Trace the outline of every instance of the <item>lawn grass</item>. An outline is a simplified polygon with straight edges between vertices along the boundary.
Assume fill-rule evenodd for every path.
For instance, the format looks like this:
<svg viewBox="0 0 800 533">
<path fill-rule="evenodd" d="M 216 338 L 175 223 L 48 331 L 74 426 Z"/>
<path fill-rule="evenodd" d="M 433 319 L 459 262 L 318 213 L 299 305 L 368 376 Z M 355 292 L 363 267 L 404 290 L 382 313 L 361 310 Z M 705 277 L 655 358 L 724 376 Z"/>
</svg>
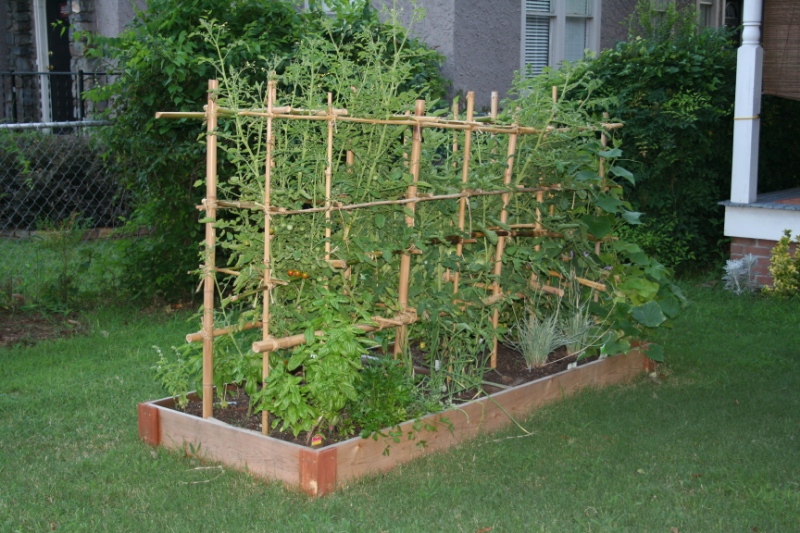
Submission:
<svg viewBox="0 0 800 533">
<path fill-rule="evenodd" d="M 3 260 L 0 264 L 0 306 L 7 305 L 63 311 L 75 307 L 78 303 L 100 301 L 106 294 L 115 292 L 122 276 L 119 259 L 122 239 L 79 240 L 84 233 L 58 232 L 42 232 L 24 239 L 0 238 L 0 256 Z"/>
<path fill-rule="evenodd" d="M 788 532 L 800 529 L 800 302 L 734 296 L 721 290 L 685 285 L 693 302 L 664 338 L 668 360 L 658 384 L 646 377 L 630 385 L 588 392 L 538 411 L 522 423 L 533 435 L 522 437 L 518 430 L 483 436 L 448 452 L 427 456 L 388 473 L 355 483 L 319 501 L 243 474 L 141 444 L 137 436 L 135 403 L 165 395 L 149 369 L 156 359 L 153 344 L 166 349 L 194 328 L 179 315 L 140 315 L 124 310 L 98 312 L 88 317 L 92 325 L 90 336 L 0 351 L 0 531 L 126 531 L 447 532 Z"/>
</svg>

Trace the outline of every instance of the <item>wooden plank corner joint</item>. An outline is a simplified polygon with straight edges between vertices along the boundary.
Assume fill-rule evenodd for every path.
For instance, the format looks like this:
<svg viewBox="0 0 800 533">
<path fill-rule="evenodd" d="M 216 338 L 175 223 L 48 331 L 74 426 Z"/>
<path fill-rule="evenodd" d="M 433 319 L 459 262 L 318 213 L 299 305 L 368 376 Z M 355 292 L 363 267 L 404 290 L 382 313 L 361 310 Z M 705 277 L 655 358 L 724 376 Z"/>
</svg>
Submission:
<svg viewBox="0 0 800 533">
<path fill-rule="evenodd" d="M 317 451 L 305 449 L 300 450 L 299 459 L 299 473 L 301 489 L 307 494 L 312 497 L 316 497 L 323 496 L 331 492 L 335 489 L 337 480 L 337 448 L 330 448 Z"/>
<path fill-rule="evenodd" d="M 137 408 L 138 412 L 138 428 L 140 438 L 146 443 L 155 446 L 160 445 L 160 436 L 159 413 L 158 408 L 151 403 L 147 402 L 143 402 L 138 404 Z"/>
</svg>

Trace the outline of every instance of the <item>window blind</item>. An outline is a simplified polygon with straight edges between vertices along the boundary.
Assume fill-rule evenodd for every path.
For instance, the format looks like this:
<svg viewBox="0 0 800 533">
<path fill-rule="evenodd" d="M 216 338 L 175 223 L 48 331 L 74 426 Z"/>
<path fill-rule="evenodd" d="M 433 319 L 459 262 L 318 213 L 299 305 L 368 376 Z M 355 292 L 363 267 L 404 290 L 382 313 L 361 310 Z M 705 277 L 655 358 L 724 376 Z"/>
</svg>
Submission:
<svg viewBox="0 0 800 533">
<path fill-rule="evenodd" d="M 524 50 L 524 62 L 527 74 L 538 75 L 549 63 L 550 33 L 550 16 L 533 16 L 526 16 Z"/>
</svg>

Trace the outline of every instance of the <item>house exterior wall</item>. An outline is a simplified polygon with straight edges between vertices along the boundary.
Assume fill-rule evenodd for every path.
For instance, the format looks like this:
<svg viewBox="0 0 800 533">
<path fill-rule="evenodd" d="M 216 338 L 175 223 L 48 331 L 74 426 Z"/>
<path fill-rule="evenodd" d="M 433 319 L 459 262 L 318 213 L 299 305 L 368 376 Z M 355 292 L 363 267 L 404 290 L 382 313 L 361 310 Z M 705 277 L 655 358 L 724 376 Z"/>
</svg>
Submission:
<svg viewBox="0 0 800 533">
<path fill-rule="evenodd" d="M 454 96 L 471 91 L 475 92 L 476 110 L 489 109 L 491 91 L 498 91 L 501 99 L 505 97 L 511 87 L 515 74 L 521 67 L 523 0 L 456 0 L 425 1 L 425 18 L 415 23 L 411 29 L 412 34 L 445 56 L 442 74 L 452 82 L 449 96 Z M 634 10 L 637 0 L 603 0 L 601 19 L 600 42 L 601 48 L 608 48 L 627 37 L 627 28 L 623 23 Z M 402 11 L 400 19 L 406 26 L 411 18 L 410 0 L 401 0 L 397 4 Z M 392 0 L 376 0 L 372 3 L 381 10 L 392 6 Z M 677 0 L 681 2 L 692 2 L 696 0 Z"/>
<path fill-rule="evenodd" d="M 4 48 L 6 52 L 2 57 L 0 65 L 5 70 L 33 70 L 35 61 L 35 47 L 33 35 L 33 18 L 31 0 L 0 0 L 0 11 L 2 24 Z"/>
<path fill-rule="evenodd" d="M 730 250 L 730 259 L 740 259 L 747 255 L 753 255 L 757 261 L 755 266 L 752 271 L 755 275 L 755 282 L 760 286 L 771 286 L 773 283 L 773 279 L 769 271 L 770 261 L 773 248 L 777 245 L 777 241 L 765 239 L 757 239 L 741 237 L 733 237 L 731 241 Z M 796 257 L 798 247 L 796 242 L 792 242 L 789 250 L 791 257 Z"/>
<path fill-rule="evenodd" d="M 454 95 L 471 90 L 475 92 L 475 101 L 476 111 L 488 110 L 492 91 L 498 91 L 501 99 L 505 97 L 512 84 L 515 74 L 520 68 L 522 3 L 518 0 L 494 0 L 490 2 L 479 0 L 459 0 L 459 8 L 456 12 L 454 46 L 449 75 L 452 82 Z"/>
<path fill-rule="evenodd" d="M 601 49 L 609 49 L 614 47 L 617 43 L 627 39 L 628 30 L 625 22 L 634 10 L 638 0 L 604 0 L 601 27 L 600 45 Z"/>
<path fill-rule="evenodd" d="M 144 10 L 146 6 L 145 0 L 96 0 L 96 32 L 101 35 L 111 37 L 119 35 L 133 19 L 137 10 Z"/>
</svg>

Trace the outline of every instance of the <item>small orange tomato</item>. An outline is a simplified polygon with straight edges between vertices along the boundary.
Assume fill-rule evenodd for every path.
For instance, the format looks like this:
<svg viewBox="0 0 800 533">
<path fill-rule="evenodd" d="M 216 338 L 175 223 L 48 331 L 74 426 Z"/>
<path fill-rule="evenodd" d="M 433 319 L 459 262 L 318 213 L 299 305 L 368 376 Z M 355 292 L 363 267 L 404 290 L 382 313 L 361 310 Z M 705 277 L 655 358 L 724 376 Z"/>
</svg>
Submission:
<svg viewBox="0 0 800 533">
<path fill-rule="evenodd" d="M 299 274 L 302 279 L 308 279 L 309 277 L 309 273 L 305 272 L 303 272 Z"/>
<path fill-rule="evenodd" d="M 298 273 L 294 270 L 288 270 L 287 273 L 288 276 L 291 277 L 295 277 L 297 274 Z"/>
</svg>

